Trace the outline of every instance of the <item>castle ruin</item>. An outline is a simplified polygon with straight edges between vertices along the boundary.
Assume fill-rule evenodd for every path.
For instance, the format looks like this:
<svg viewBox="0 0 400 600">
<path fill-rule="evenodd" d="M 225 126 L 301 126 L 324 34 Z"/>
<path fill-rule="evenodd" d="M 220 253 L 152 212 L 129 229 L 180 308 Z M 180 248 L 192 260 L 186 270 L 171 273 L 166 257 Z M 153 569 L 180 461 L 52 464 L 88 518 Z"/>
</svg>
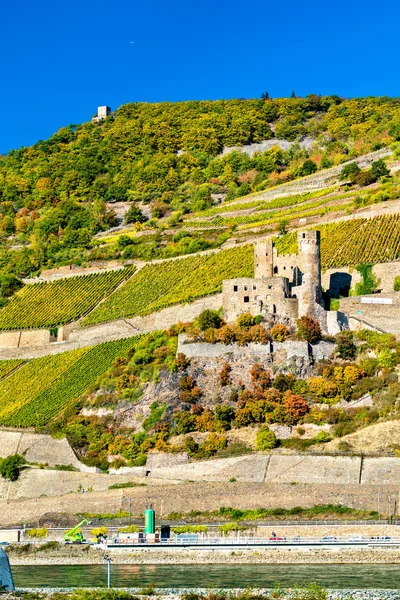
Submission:
<svg viewBox="0 0 400 600">
<path fill-rule="evenodd" d="M 255 316 L 261 315 L 272 320 L 294 326 L 296 319 L 306 315 L 318 320 L 323 330 L 326 330 L 326 314 L 322 297 L 320 255 L 320 232 L 313 230 L 298 232 L 298 242 L 299 254 L 284 255 L 279 256 L 272 240 L 262 240 L 254 244 L 254 278 L 240 278 L 223 281 L 223 305 L 225 317 L 228 322 L 236 320 L 240 314 L 249 313 Z"/>
</svg>

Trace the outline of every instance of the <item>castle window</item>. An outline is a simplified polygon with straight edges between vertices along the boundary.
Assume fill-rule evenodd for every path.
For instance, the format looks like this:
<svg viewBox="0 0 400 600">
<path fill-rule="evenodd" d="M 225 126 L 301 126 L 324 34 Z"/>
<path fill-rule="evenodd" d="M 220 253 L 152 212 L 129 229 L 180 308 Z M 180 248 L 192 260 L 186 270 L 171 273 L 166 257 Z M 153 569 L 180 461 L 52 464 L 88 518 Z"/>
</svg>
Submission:
<svg viewBox="0 0 400 600">
<path fill-rule="evenodd" d="M 249 296 L 244 296 L 244 301 L 245 303 L 249 303 L 250 299 Z"/>
<path fill-rule="evenodd" d="M 306 235 L 304 232 L 302 235 L 303 240 L 304 238 L 305 240 Z"/>
<path fill-rule="evenodd" d="M 272 285 L 268 285 L 268 288 L 269 290 L 272 289 Z"/>
<path fill-rule="evenodd" d="M 248 287 L 246 284 L 244 287 L 244 291 L 248 291 Z"/>
<path fill-rule="evenodd" d="M 273 314 L 276 314 L 276 305 L 273 305 L 272 310 Z"/>
<path fill-rule="evenodd" d="M 256 285 L 253 285 L 253 290 L 256 290 L 257 289 Z"/>
<path fill-rule="evenodd" d="M 236 292 L 238 292 L 238 286 L 236 285 L 233 286 L 233 291 Z"/>
<path fill-rule="evenodd" d="M 286 266 L 285 267 L 284 265 L 283 270 L 286 270 Z"/>
<path fill-rule="evenodd" d="M 276 265 L 274 268 L 274 274 L 278 274 L 278 268 Z"/>
<path fill-rule="evenodd" d="M 295 267 L 291 266 L 291 270 L 293 270 L 293 268 Z"/>
</svg>

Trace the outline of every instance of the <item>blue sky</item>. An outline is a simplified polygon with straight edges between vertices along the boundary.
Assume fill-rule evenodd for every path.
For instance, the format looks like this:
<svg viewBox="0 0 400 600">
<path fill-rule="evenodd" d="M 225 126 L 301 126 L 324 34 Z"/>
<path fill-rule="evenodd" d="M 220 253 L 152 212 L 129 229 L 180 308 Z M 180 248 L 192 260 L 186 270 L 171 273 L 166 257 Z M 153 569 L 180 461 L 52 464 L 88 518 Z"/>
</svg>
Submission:
<svg viewBox="0 0 400 600">
<path fill-rule="evenodd" d="M 398 35 L 399 3 L 395 0 L 383 0 L 379 3 L 368 0 L 310 0 L 303 2 L 296 0 L 205 0 L 198 2 L 187 0 L 116 0 L 108 2 L 101 0 L 22 0 L 3 2 L 1 18 L 0 54 L 2 58 L 0 103 L 1 119 L 0 153 L 45 139 L 62 126 L 89 120 L 98 105 L 107 104 L 114 109 L 124 103 L 135 101 L 151 102 L 242 97 L 259 97 L 265 89 L 274 97 L 287 96 L 295 89 L 297 95 L 336 93 L 347 97 L 371 95 L 400 96 Z"/>
</svg>

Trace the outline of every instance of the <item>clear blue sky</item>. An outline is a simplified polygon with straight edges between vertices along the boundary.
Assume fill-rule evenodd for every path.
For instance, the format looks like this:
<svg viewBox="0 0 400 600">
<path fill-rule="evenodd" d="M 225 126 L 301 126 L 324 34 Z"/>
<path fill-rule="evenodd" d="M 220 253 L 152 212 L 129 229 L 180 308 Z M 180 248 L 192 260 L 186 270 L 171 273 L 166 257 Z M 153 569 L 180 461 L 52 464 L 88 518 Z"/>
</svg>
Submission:
<svg viewBox="0 0 400 600">
<path fill-rule="evenodd" d="M 398 0 L 383 0 L 378 3 L 371 0 L 244 0 L 168 0 L 97 0 L 21 0 L 4 2 L 2 7 L 0 47 L 1 63 L 1 90 L 0 99 L 1 121 L 0 153 L 45 139 L 61 126 L 88 120 L 100 105 L 107 104 L 114 109 L 124 103 L 135 101 L 151 102 L 242 97 L 258 97 L 266 89 L 273 97 L 314 93 L 342 95 L 346 97 L 372 95 L 400 95 L 398 29 L 400 10 Z"/>
</svg>

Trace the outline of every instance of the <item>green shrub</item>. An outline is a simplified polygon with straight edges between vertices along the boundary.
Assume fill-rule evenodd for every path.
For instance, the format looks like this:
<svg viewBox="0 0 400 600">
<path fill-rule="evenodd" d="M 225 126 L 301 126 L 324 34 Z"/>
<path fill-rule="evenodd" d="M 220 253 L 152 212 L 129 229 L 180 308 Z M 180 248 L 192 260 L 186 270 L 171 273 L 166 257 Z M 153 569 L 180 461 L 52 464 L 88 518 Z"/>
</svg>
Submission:
<svg viewBox="0 0 400 600">
<path fill-rule="evenodd" d="M 221 325 L 223 321 L 218 312 L 210 309 L 207 309 L 201 312 L 197 320 L 198 325 L 203 332 L 207 329 L 212 328 L 218 329 Z"/>
<path fill-rule="evenodd" d="M 259 428 L 256 438 L 256 449 L 260 451 L 270 450 L 276 447 L 278 442 L 276 437 L 273 431 L 271 431 L 266 425 Z"/>
<path fill-rule="evenodd" d="M 377 179 L 381 178 L 379 177 L 384 177 L 390 174 L 390 171 L 387 167 L 383 159 L 379 159 L 379 160 L 373 162 L 371 166 L 371 171 L 374 176 Z"/>
<path fill-rule="evenodd" d="M 236 523 L 226 523 L 228 524 L 224 524 L 219 527 L 219 533 L 222 535 L 226 535 L 230 533 L 230 532 L 234 532 L 243 531 L 247 529 L 245 526 L 241 526 Z"/>
<path fill-rule="evenodd" d="M 355 162 L 351 162 L 343 167 L 339 177 L 339 179 L 343 181 L 344 180 L 348 179 L 353 180 L 356 175 L 361 171 L 360 167 Z"/>
<path fill-rule="evenodd" d="M 248 329 L 254 325 L 255 318 L 249 313 L 245 313 L 243 314 L 242 314 L 238 317 L 237 322 L 238 326 Z"/>
<path fill-rule="evenodd" d="M 353 341 L 353 335 L 352 331 L 343 331 L 336 335 L 336 352 L 339 357 L 346 360 L 351 360 L 355 358 L 357 348 Z"/>
<path fill-rule="evenodd" d="M 372 172 L 371 170 L 364 170 L 366 171 L 362 171 L 354 177 L 354 182 L 361 187 L 368 186 L 376 182 L 377 178 Z"/>
<path fill-rule="evenodd" d="M 375 292 L 380 282 L 377 278 L 372 272 L 373 264 L 359 264 L 356 268 L 360 274 L 362 279 L 360 283 L 357 283 L 355 287 L 355 295 L 364 295 L 371 294 Z"/>
<path fill-rule="evenodd" d="M 184 525 L 186 526 L 181 526 L 173 527 L 172 530 L 176 535 L 188 533 L 192 534 L 201 533 L 207 533 L 208 529 L 208 526 L 202 525 Z"/>
<path fill-rule="evenodd" d="M 15 481 L 19 478 L 21 466 L 25 463 L 24 457 L 18 454 L 14 454 L 0 460 L 0 474 L 3 478 L 11 481 Z"/>
<path fill-rule="evenodd" d="M 121 533 L 135 533 L 139 531 L 139 527 L 135 525 L 129 525 L 129 526 L 122 528 L 118 529 L 118 532 Z"/>
<path fill-rule="evenodd" d="M 324 431 L 321 431 L 315 436 L 314 441 L 317 443 L 325 443 L 330 441 L 331 439 L 331 437 L 328 432 Z"/>
<path fill-rule="evenodd" d="M 43 527 L 41 528 L 36 528 L 30 529 L 26 531 L 26 535 L 30 538 L 44 538 L 48 536 L 48 532 L 47 528 Z"/>
<path fill-rule="evenodd" d="M 394 291 L 400 291 L 400 276 L 396 276 L 394 279 L 393 286 Z"/>
<path fill-rule="evenodd" d="M 94 537 L 98 537 L 107 535 L 108 530 L 107 527 L 103 526 L 101 526 L 99 527 L 93 528 L 90 533 Z"/>
</svg>

